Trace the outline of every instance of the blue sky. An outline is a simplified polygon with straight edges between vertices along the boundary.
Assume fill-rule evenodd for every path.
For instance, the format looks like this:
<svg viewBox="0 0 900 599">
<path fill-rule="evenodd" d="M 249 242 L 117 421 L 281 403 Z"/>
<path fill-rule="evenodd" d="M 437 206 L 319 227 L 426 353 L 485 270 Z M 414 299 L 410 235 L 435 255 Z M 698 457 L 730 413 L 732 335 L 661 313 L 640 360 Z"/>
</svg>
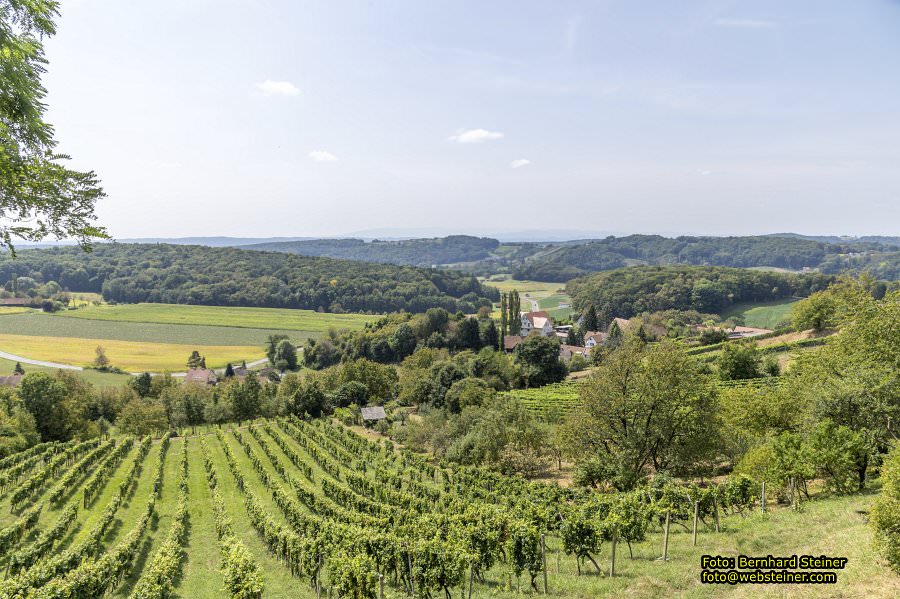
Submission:
<svg viewBox="0 0 900 599">
<path fill-rule="evenodd" d="M 64 0 L 57 35 L 47 43 L 49 120 L 56 126 L 61 151 L 74 155 L 74 165 L 98 171 L 109 194 L 97 211 L 116 237 L 218 235 L 335 235 L 380 227 L 474 232 L 549 229 L 706 234 L 744 234 L 790 231 L 814 234 L 900 234 L 900 0 L 586 2 L 390 0 L 351 1 L 161 0 L 140 3 L 117 0 Z"/>
</svg>

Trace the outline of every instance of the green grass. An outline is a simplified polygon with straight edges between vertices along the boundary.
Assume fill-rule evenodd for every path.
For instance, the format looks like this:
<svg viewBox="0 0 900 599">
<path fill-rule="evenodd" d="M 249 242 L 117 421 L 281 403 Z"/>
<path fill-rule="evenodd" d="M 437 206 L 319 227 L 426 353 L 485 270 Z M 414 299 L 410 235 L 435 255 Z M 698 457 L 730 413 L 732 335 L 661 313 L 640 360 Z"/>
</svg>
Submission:
<svg viewBox="0 0 900 599">
<path fill-rule="evenodd" d="M 148 323 L 108 320 L 94 320 L 64 317 L 37 312 L 10 315 L 0 318 L 0 334 L 11 334 L 31 336 L 78 338 L 197 345 L 261 346 L 269 334 L 286 334 L 296 342 L 304 341 L 307 337 L 319 336 L 317 332 L 282 329 L 260 329 L 240 327 Z"/>
<path fill-rule="evenodd" d="M 736 316 L 743 316 L 745 326 L 772 329 L 789 322 L 795 299 L 790 299 L 763 303 L 745 303 L 732 306 L 722 314 L 722 318 L 730 318 Z"/>
<path fill-rule="evenodd" d="M 297 331 L 303 334 L 324 332 L 333 327 L 358 329 L 378 317 L 358 314 L 340 314 L 320 313 L 310 310 L 183 305 L 140 303 L 139 304 L 91 306 L 77 310 L 61 312 L 60 316 L 68 318 L 123 322 L 167 324 L 172 325 L 200 325 L 257 329 L 271 329 Z"/>
<path fill-rule="evenodd" d="M 97 387 L 119 386 L 128 382 L 130 375 L 126 375 L 100 372 L 95 370 L 85 370 L 81 371 L 66 371 L 69 372 L 74 372 L 92 384 Z M 0 358 L 0 375 L 4 376 L 12 374 L 15 367 L 15 362 Z M 31 365 L 27 364 L 22 365 L 26 373 L 35 372 L 45 372 L 51 374 L 55 374 L 59 369 Z"/>
</svg>

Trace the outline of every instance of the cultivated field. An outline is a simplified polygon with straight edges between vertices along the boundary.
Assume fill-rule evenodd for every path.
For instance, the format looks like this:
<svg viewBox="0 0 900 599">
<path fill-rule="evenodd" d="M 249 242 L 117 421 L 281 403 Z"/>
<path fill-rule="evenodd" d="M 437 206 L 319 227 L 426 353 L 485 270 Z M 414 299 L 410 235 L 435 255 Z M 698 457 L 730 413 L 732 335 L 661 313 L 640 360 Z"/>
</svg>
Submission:
<svg viewBox="0 0 900 599">
<path fill-rule="evenodd" d="M 295 331 L 305 334 L 320 333 L 332 328 L 344 328 L 357 329 L 378 317 L 356 314 L 338 314 L 320 313 L 310 310 L 184 305 L 141 303 L 137 304 L 92 306 L 73 311 L 60 312 L 59 316 L 82 319 L 111 321 L 187 325 L 202 325 L 259 329 L 273 329 Z"/>
<path fill-rule="evenodd" d="M 554 319 L 562 319 L 569 318 L 573 312 L 571 308 L 558 308 L 559 303 L 569 303 L 572 299 L 563 291 L 565 284 L 559 283 L 508 279 L 501 281 L 483 281 L 488 285 L 498 288 L 502 292 L 518 291 L 520 295 L 522 310 L 527 312 L 533 308 L 531 300 L 537 302 L 539 310 L 547 311 Z M 495 310 L 498 316 L 499 311 Z"/>
<path fill-rule="evenodd" d="M 184 371 L 186 362 L 192 351 L 197 349 L 205 358 L 209 368 L 224 367 L 227 362 L 239 363 L 243 360 L 251 361 L 265 357 L 262 345 L 256 346 L 237 346 L 136 342 L 107 339 L 100 340 L 69 337 L 58 337 L 0 334 L 0 349 L 12 354 L 38 360 L 80 366 L 90 365 L 95 357 L 95 350 L 98 345 L 103 346 L 111 365 L 132 372 L 147 370 L 157 372 L 165 370 Z"/>
<path fill-rule="evenodd" d="M 405 588 L 411 566 L 417 596 L 443 597 L 438 580 L 448 581 L 453 598 L 468 594 L 470 560 L 457 561 L 443 552 L 454 546 L 438 538 L 426 538 L 429 514 L 453 513 L 457 500 L 515 514 L 525 513 L 511 506 L 516 497 L 499 494 L 489 501 L 467 497 L 486 483 L 473 481 L 459 489 L 422 462 L 382 450 L 330 425 L 273 420 L 245 429 L 164 442 L 147 440 L 111 444 L 66 445 L 67 459 L 54 461 L 55 476 L 45 476 L 44 460 L 37 459 L 20 476 L 37 483 L 4 487 L 0 499 L 0 528 L 7 547 L 1 562 L 10 572 L 0 584 L 0 596 L 24 596 L 32 588 L 42 588 L 47 596 L 89 597 L 109 592 L 114 597 L 142 597 L 154 583 L 170 587 L 175 597 L 203 599 L 229 596 L 226 587 L 244 583 L 262 591 L 262 597 L 313 599 L 317 581 L 322 597 L 335 596 L 337 584 L 352 585 L 341 574 L 352 571 L 371 575 L 363 583 L 375 597 L 380 572 L 384 577 L 384 596 L 391 599 L 410 596 Z M 599 576 L 587 561 L 579 577 L 574 557 L 566 555 L 556 534 L 547 534 L 546 567 L 549 596 L 580 599 L 621 596 L 660 597 L 895 597 L 900 591 L 900 581 L 875 556 L 864 514 L 871 506 L 871 494 L 810 502 L 798 513 L 771 505 L 769 514 L 723 516 L 720 534 L 701 524 L 696 548 L 691 543 L 691 533 L 676 525 L 671 531 L 668 562 L 660 562 L 661 530 L 652 525 L 645 541 L 619 546 L 615 577 L 608 577 L 609 542 L 593 556 L 606 572 Z M 826 554 L 849 558 L 835 586 L 716 586 L 699 584 L 701 554 L 738 555 Z M 514 576 L 500 555 L 497 562 L 472 579 L 472 598 L 517 598 L 531 593 L 528 572 Z M 398 550 L 397 560 L 346 562 L 341 547 L 386 556 Z M 400 536 L 406 515 L 423 518 L 419 532 Z M 477 529 L 490 547 L 492 531 L 488 523 Z M 539 557 L 536 586 L 543 593 L 542 565 Z M 491 484 L 521 486 L 502 476 Z M 449 477 L 463 476 L 462 471 L 448 471 Z M 96 549 L 102 559 L 86 558 Z"/>
</svg>

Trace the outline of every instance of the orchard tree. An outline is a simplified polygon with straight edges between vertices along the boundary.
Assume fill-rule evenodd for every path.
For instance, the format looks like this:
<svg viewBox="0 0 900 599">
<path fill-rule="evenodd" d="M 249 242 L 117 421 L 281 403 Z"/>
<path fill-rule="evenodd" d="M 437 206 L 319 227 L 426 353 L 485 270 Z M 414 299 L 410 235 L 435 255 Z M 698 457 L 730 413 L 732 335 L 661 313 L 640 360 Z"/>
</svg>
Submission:
<svg viewBox="0 0 900 599">
<path fill-rule="evenodd" d="M 141 398 L 150 396 L 152 391 L 152 377 L 147 371 L 134 377 L 129 380 L 129 385 Z"/>
<path fill-rule="evenodd" d="M 194 369 L 201 368 L 201 366 L 204 362 L 203 358 L 197 350 L 193 350 L 186 364 L 189 369 Z"/>
<path fill-rule="evenodd" d="M 19 396 L 25 409 L 34 417 L 38 431 L 41 436 L 42 441 L 67 440 L 71 429 L 71 420 L 69 410 L 66 402 L 67 390 L 65 385 L 57 379 L 43 372 L 33 372 L 24 376 L 17 390 Z"/>
<path fill-rule="evenodd" d="M 283 339 L 278 342 L 274 355 L 274 366 L 280 370 L 296 370 L 298 363 L 296 347 L 287 339 Z"/>
<path fill-rule="evenodd" d="M 568 372 L 566 366 L 561 360 L 559 354 L 559 343 L 555 338 L 532 335 L 522 341 L 515 349 L 515 354 L 518 361 L 522 365 L 527 386 L 532 387 L 541 386 L 563 380 Z"/>
<path fill-rule="evenodd" d="M 596 480 L 586 481 L 594 484 L 607 483 L 621 490 L 631 489 L 638 485 L 651 470 L 660 471 L 692 472 L 712 454 L 716 438 L 714 389 L 696 361 L 675 343 L 643 344 L 631 339 L 617 350 L 610 351 L 581 388 L 584 410 L 577 411 L 566 424 L 572 453 L 578 457 L 581 468 L 587 467 L 597 473 Z"/>
<path fill-rule="evenodd" d="M 761 357 L 758 348 L 751 342 L 742 342 L 740 343 L 728 343 L 724 346 L 721 354 L 717 361 L 717 365 L 720 379 L 724 381 L 743 380 L 762 377 L 761 364 Z"/>
<path fill-rule="evenodd" d="M 47 63 L 44 53 L 43 40 L 55 34 L 59 3 L 51 0 L 0 0 L 0 54 L 2 61 L 0 72 L 0 149 L 0 246 L 13 250 L 13 238 L 36 242 L 49 236 L 76 239 L 84 247 L 88 247 L 92 239 L 109 238 L 104 229 L 93 224 L 96 219 L 94 212 L 96 202 L 105 196 L 95 172 L 82 172 L 69 169 L 63 164 L 69 157 L 58 152 L 52 126 L 44 120 L 46 91 L 41 82 Z"/>
</svg>

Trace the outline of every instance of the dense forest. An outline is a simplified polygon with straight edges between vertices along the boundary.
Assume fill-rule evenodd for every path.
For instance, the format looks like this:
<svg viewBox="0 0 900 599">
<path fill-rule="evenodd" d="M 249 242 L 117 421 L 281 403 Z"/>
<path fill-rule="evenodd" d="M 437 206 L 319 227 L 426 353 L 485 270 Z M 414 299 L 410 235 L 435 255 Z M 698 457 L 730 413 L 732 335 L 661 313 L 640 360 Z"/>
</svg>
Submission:
<svg viewBox="0 0 900 599">
<path fill-rule="evenodd" d="M 481 306 L 488 306 L 498 295 L 495 289 L 484 287 L 473 277 L 449 271 L 235 249 L 169 245 L 101 244 L 88 254 L 77 248 L 58 248 L 21 251 L 14 260 L 7 254 L 0 258 L 0 281 L 11 281 L 15 276 L 33 278 L 38 284 L 53 280 L 69 290 L 101 292 L 107 301 L 300 308 L 339 312 L 367 312 L 380 313 L 398 311 L 423 312 L 429 308 L 440 307 L 450 311 L 474 312 Z"/>
<path fill-rule="evenodd" d="M 455 235 L 441 238 L 388 241 L 376 240 L 368 242 L 358 239 L 321 239 L 266 243 L 245 246 L 246 249 L 273 251 L 309 256 L 317 256 L 417 266 L 427 266 L 476 261 L 486 259 L 500 244 L 498 240 L 464 235 Z"/>
<path fill-rule="evenodd" d="M 546 281 L 563 282 L 588 273 L 636 265 L 672 265 L 677 264 L 721 266 L 747 268 L 765 266 L 797 270 L 807 267 L 834 274 L 847 270 L 870 271 L 878 278 L 893 279 L 900 277 L 900 252 L 896 248 L 877 243 L 860 243 L 832 244 L 794 237 L 766 236 L 732 237 L 686 237 L 668 238 L 656 235 L 633 235 L 625 237 L 610 237 L 581 244 L 571 244 L 536 256 L 515 267 L 513 273 L 515 278 Z"/>
<path fill-rule="evenodd" d="M 606 271 L 571 281 L 567 285 L 567 291 L 571 294 L 575 308 L 583 310 L 592 305 L 613 317 L 629 318 L 642 313 L 669 310 L 694 310 L 705 313 L 720 313 L 730 305 L 742 302 L 763 302 L 798 296 L 804 297 L 827 287 L 835 280 L 835 276 L 820 274 L 795 274 L 722 267 L 688 266 L 643 266 Z"/>
</svg>

